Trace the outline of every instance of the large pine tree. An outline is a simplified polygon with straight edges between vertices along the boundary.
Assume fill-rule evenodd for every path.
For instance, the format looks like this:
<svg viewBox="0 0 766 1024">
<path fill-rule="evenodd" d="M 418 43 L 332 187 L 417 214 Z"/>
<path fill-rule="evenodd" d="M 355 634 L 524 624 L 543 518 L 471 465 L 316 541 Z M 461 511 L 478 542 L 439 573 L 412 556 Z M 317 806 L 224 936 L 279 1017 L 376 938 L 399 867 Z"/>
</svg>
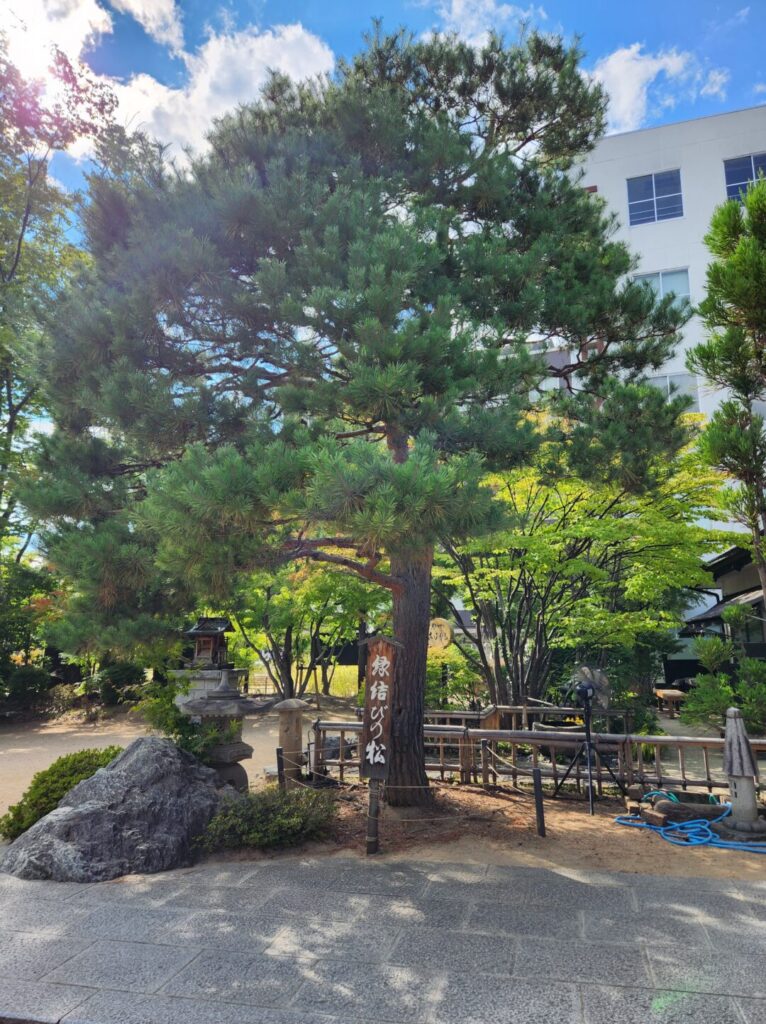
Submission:
<svg viewBox="0 0 766 1024">
<path fill-rule="evenodd" d="M 393 632 L 403 646 L 395 680 L 390 800 L 413 804 L 428 798 L 421 728 L 434 545 L 496 527 L 501 510 L 485 480 L 486 469 L 524 466 L 545 436 L 575 447 L 578 469 L 638 488 L 656 453 L 679 445 L 678 408 L 639 380 L 668 356 L 682 315 L 625 278 L 633 265 L 601 203 L 581 188 L 571 168 L 603 128 L 604 96 L 580 71 L 578 50 L 537 34 L 512 47 L 493 37 L 480 52 L 449 37 L 422 41 L 376 33 L 357 57 L 326 81 L 297 85 L 275 75 L 256 101 L 215 125 L 208 153 L 177 174 L 144 139 L 113 149 L 92 179 L 84 223 L 94 267 L 59 303 L 51 390 L 58 430 L 41 451 L 37 511 L 50 520 L 53 558 L 79 578 L 79 611 L 108 638 L 130 627 L 137 636 L 167 607 L 181 607 L 189 592 L 223 598 L 240 573 L 305 558 L 356 574 L 393 595 Z M 557 373 L 569 385 L 554 402 L 540 385 L 549 373 L 543 351 L 550 342 L 573 353 Z"/>
</svg>

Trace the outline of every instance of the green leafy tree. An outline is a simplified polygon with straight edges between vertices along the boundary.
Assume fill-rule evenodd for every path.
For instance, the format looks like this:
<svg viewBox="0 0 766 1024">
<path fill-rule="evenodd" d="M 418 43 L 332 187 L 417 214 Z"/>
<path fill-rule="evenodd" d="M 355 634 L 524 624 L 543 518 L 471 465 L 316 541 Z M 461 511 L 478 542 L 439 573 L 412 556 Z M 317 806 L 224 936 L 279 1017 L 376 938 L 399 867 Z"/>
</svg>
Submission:
<svg viewBox="0 0 766 1024">
<path fill-rule="evenodd" d="M 39 657 L 45 644 L 44 629 L 50 610 L 57 580 L 47 569 L 31 565 L 26 560 L 16 561 L 12 547 L 6 557 L 0 558 L 0 679 L 8 680 L 14 664 L 28 664 Z"/>
<path fill-rule="evenodd" d="M 657 468 L 653 487 L 636 494 L 619 485 L 590 483 L 550 464 L 556 453 L 542 450 L 537 468 L 520 470 L 496 478 L 497 494 L 507 507 L 507 523 L 502 531 L 458 545 L 449 542 L 437 578 L 437 588 L 461 599 L 473 613 L 477 630 L 457 641 L 486 680 L 493 702 L 514 705 L 529 697 L 544 697 L 550 683 L 562 681 L 577 660 L 607 667 L 612 656 L 618 665 L 630 649 L 668 646 L 669 632 L 679 625 L 693 588 L 710 583 L 699 556 L 720 549 L 723 533 L 698 526 L 701 517 L 714 517 L 720 486 L 719 478 L 690 453 Z"/>
<path fill-rule="evenodd" d="M 302 696 L 311 685 L 318 672 L 322 675 L 324 693 L 328 694 L 332 674 L 331 665 L 334 649 L 357 638 L 360 618 L 366 621 L 381 614 L 388 604 L 387 593 L 370 587 L 357 577 L 315 565 L 296 565 L 292 564 L 271 575 L 262 572 L 246 582 L 234 607 L 227 609 L 234 618 L 246 647 L 253 651 L 276 689 L 286 698 Z"/>
<path fill-rule="evenodd" d="M 420 42 L 376 33 L 353 61 L 340 64 L 334 78 L 300 85 L 273 75 L 258 100 L 222 120 L 210 135 L 210 152 L 176 175 L 157 148 L 138 138 L 91 178 L 84 228 L 93 266 L 59 307 L 50 394 L 60 432 L 41 451 L 36 511 L 48 521 L 50 554 L 90 597 L 91 624 L 107 631 L 126 630 L 189 587 L 217 606 L 229 602 L 243 574 L 305 560 L 348 572 L 390 593 L 393 633 L 403 646 L 397 665 L 388 797 L 399 804 L 427 800 L 422 729 L 432 565 L 435 547 L 498 527 L 505 508 L 486 479 L 487 470 L 526 465 L 545 437 L 570 448 L 582 471 L 641 489 L 658 452 L 673 452 L 682 441 L 678 405 L 640 383 L 644 371 L 666 360 L 685 314 L 628 280 L 633 263 L 601 201 L 587 194 L 569 172 L 604 128 L 604 95 L 579 68 L 580 52 L 554 38 L 532 34 L 513 47 L 493 36 L 480 51 L 447 36 Z M 550 372 L 544 354 L 548 339 L 570 352 L 567 393 L 543 421 L 531 415 L 549 401 L 539 387 Z M 92 580 L 81 581 L 84 556 Z"/>
<path fill-rule="evenodd" d="M 707 271 L 707 293 L 698 310 L 709 335 L 707 340 L 694 348 L 687 359 L 690 370 L 702 374 L 708 382 L 729 394 L 712 416 L 701 438 L 701 449 L 708 462 L 726 473 L 731 482 L 726 501 L 733 517 L 747 527 L 762 588 L 766 594 L 766 552 L 763 539 L 766 528 L 766 432 L 761 404 L 766 398 L 766 180 L 760 178 L 741 195 L 741 201 L 730 200 L 716 208 L 705 241 L 712 258 Z"/>
<path fill-rule="evenodd" d="M 681 717 L 684 721 L 709 725 L 713 724 L 720 728 L 724 727 L 726 711 L 729 707 L 738 706 L 741 710 L 745 724 L 751 735 L 762 736 L 766 731 L 766 661 L 747 656 L 743 640 L 746 620 L 752 614 L 749 609 L 739 606 L 725 610 L 724 617 L 733 635 L 732 640 L 721 637 L 703 637 L 695 641 L 694 652 L 705 671 L 696 677 L 694 687 L 687 695 L 681 707 Z"/>
</svg>

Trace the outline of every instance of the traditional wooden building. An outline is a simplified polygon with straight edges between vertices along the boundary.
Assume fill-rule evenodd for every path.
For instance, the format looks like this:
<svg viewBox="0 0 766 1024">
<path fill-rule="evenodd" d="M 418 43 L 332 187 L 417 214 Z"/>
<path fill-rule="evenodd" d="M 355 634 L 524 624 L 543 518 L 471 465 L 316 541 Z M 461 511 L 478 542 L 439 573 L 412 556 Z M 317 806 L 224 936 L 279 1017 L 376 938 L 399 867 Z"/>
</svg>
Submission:
<svg viewBox="0 0 766 1024">
<path fill-rule="evenodd" d="M 194 642 L 194 654 L 191 663 L 193 667 L 228 668 L 234 666 L 228 662 L 228 648 L 226 634 L 234 631 L 233 625 L 228 618 L 220 617 L 200 617 L 192 628 L 186 631 L 184 635 Z"/>
</svg>

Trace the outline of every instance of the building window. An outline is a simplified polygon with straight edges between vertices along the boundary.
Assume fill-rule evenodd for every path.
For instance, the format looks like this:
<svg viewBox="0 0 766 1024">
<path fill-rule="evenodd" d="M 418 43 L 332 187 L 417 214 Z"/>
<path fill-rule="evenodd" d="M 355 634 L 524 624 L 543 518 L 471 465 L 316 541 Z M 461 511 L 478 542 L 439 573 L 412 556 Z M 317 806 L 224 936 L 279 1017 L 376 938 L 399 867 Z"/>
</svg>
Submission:
<svg viewBox="0 0 766 1024">
<path fill-rule="evenodd" d="M 693 412 L 699 412 L 699 399 L 697 379 L 695 375 L 686 373 L 672 373 L 648 377 L 648 383 L 660 389 L 668 398 L 672 395 L 679 394 L 689 397 L 691 402 L 686 411 Z"/>
<path fill-rule="evenodd" d="M 638 283 L 644 283 L 650 285 L 660 299 L 673 292 L 679 305 L 690 298 L 690 291 L 688 270 L 682 268 L 681 270 L 665 271 L 635 276 L 633 280 Z"/>
<path fill-rule="evenodd" d="M 741 202 L 742 196 L 750 183 L 754 182 L 759 176 L 759 172 L 766 176 L 766 153 L 761 153 L 724 161 L 724 166 L 727 198 Z"/>
<path fill-rule="evenodd" d="M 636 225 L 675 218 L 683 215 L 683 203 L 681 189 L 680 170 L 669 171 L 627 179 L 629 216 L 630 225 Z"/>
</svg>

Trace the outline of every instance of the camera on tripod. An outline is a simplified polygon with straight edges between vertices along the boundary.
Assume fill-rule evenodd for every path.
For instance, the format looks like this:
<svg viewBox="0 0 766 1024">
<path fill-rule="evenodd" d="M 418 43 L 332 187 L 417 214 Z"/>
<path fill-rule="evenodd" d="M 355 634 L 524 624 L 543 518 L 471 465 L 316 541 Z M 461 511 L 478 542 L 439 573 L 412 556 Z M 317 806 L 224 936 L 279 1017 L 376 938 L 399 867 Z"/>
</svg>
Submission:
<svg viewBox="0 0 766 1024">
<path fill-rule="evenodd" d="M 583 717 L 584 741 L 580 743 L 563 776 L 557 783 L 552 796 L 556 797 L 577 765 L 578 774 L 581 758 L 585 761 L 589 810 L 591 815 L 595 813 L 595 789 L 593 775 L 593 770 L 597 763 L 597 753 L 592 732 L 592 717 L 594 704 L 597 709 L 605 710 L 609 707 L 610 689 L 608 680 L 602 671 L 582 665 L 576 672 L 569 685 L 565 699 L 582 709 Z M 606 760 L 602 759 L 600 763 L 607 771 L 618 788 L 624 793 L 625 789 Z"/>
<path fill-rule="evenodd" d="M 596 691 L 592 682 L 584 680 L 575 684 L 574 693 L 578 706 L 584 708 L 592 703 Z"/>
</svg>

